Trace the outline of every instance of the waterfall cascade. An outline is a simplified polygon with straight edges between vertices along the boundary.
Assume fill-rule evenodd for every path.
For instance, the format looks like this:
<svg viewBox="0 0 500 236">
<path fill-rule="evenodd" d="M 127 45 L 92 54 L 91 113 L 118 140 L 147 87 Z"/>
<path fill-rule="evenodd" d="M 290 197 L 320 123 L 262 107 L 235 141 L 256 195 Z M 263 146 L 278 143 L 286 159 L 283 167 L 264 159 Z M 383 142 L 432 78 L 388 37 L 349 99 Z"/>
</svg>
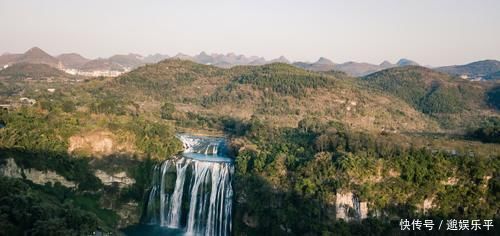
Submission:
<svg viewBox="0 0 500 236">
<path fill-rule="evenodd" d="M 230 235 L 231 229 L 232 198 L 233 194 L 231 179 L 234 171 L 232 159 L 226 156 L 226 148 L 225 139 L 219 138 L 199 137 L 179 134 L 179 138 L 184 144 L 185 151 L 182 155 L 166 161 L 154 168 L 153 181 L 146 204 L 143 219 L 143 223 L 159 225 L 163 227 L 183 230 L 188 235 Z"/>
</svg>

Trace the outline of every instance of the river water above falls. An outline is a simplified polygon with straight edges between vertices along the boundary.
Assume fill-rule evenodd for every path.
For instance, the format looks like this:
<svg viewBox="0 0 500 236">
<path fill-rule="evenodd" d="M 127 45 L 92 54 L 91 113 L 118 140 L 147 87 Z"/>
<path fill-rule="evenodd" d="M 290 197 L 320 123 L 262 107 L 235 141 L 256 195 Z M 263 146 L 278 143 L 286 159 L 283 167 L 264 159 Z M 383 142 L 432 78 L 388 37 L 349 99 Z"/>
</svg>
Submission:
<svg viewBox="0 0 500 236">
<path fill-rule="evenodd" d="M 234 170 L 232 158 L 227 156 L 227 147 L 225 138 L 202 137 L 182 134 L 177 136 L 184 143 L 184 152 L 180 155 L 166 161 L 154 167 L 153 182 L 148 195 L 142 219 L 144 225 L 131 228 L 125 232 L 129 235 L 231 235 L 231 220 L 233 191 L 231 182 Z"/>
</svg>

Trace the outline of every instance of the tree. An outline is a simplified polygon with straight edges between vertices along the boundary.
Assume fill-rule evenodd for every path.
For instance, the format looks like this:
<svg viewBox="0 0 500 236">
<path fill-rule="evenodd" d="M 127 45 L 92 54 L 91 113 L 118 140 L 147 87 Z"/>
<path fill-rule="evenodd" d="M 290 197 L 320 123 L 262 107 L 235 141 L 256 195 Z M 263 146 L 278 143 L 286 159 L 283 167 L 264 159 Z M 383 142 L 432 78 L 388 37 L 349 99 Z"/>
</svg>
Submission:
<svg viewBox="0 0 500 236">
<path fill-rule="evenodd" d="M 163 119 L 173 119 L 173 116 L 172 116 L 175 111 L 175 107 L 172 103 L 166 102 L 162 105 L 162 106 L 160 111 L 162 120 Z"/>
<path fill-rule="evenodd" d="M 76 110 L 75 105 L 73 101 L 67 100 L 69 101 L 64 101 L 62 105 L 62 109 L 63 111 L 68 113 L 72 112 Z"/>
</svg>

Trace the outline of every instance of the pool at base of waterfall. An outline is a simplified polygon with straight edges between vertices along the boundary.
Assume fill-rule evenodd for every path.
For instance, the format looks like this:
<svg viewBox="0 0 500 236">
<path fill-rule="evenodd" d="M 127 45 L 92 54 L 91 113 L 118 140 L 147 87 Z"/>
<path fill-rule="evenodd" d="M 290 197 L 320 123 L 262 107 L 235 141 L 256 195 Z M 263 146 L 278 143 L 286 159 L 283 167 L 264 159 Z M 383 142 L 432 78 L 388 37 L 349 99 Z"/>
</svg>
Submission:
<svg viewBox="0 0 500 236">
<path fill-rule="evenodd" d="M 154 167 L 151 187 L 148 189 L 144 205 L 144 210 L 141 220 L 141 224 L 130 226 L 122 230 L 125 235 L 132 236 L 139 235 L 143 236 L 150 235 L 208 235 L 223 236 L 231 234 L 232 196 L 233 198 L 232 177 L 234 170 L 233 159 L 227 156 L 226 138 L 217 137 L 202 137 L 185 134 L 176 135 L 183 142 L 184 148 L 182 155 L 171 158 Z"/>
<path fill-rule="evenodd" d="M 186 234 L 185 230 L 179 229 L 174 229 L 163 227 L 161 227 L 157 225 L 152 225 L 138 224 L 140 225 L 136 225 L 130 226 L 122 230 L 123 233 L 128 236 L 146 236 L 150 235 L 161 236 L 185 236 Z"/>
</svg>

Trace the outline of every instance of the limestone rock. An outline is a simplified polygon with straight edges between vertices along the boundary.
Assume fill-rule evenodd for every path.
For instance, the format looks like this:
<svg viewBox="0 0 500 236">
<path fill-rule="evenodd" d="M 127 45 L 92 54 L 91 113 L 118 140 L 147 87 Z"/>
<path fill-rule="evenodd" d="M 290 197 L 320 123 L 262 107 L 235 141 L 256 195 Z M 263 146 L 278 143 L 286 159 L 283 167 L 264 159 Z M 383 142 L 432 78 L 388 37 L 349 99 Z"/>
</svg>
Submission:
<svg viewBox="0 0 500 236">
<path fill-rule="evenodd" d="M 116 135 L 108 131 L 94 131 L 82 134 L 73 136 L 69 138 L 69 142 L 68 153 L 72 153 L 76 152 L 88 154 L 93 156 L 100 157 L 118 153 L 135 153 L 135 147 L 132 140 L 125 141 L 121 140 L 121 142 Z"/>
<path fill-rule="evenodd" d="M 139 222 L 140 218 L 140 211 L 139 206 L 137 202 L 129 202 L 127 203 L 122 205 L 120 208 L 116 209 L 116 211 L 119 216 L 118 227 L 122 228 L 133 224 L 137 224 Z"/>
<path fill-rule="evenodd" d="M 23 169 L 17 166 L 14 159 L 10 158 L 6 160 L 6 165 L 0 166 L 0 175 L 13 178 L 24 178 L 31 181 L 36 184 L 43 185 L 50 182 L 50 183 L 54 184 L 58 182 L 65 187 L 72 188 L 76 187 L 75 183 L 67 180 L 62 176 L 53 171 L 42 171 L 30 168 L 31 169 Z"/>
<path fill-rule="evenodd" d="M 104 185 L 110 186 L 114 184 L 118 184 L 119 188 L 123 188 L 134 184 L 135 180 L 134 179 L 127 176 L 126 172 L 121 172 L 114 174 L 108 174 L 105 172 L 101 170 L 96 170 L 95 172 L 95 176 L 99 178 Z"/>
<path fill-rule="evenodd" d="M 336 193 L 336 219 L 342 219 L 346 221 L 355 220 L 361 220 L 367 218 L 368 213 L 368 209 L 367 202 L 360 202 L 358 198 L 351 192 L 347 192 L 343 193 Z"/>
</svg>

